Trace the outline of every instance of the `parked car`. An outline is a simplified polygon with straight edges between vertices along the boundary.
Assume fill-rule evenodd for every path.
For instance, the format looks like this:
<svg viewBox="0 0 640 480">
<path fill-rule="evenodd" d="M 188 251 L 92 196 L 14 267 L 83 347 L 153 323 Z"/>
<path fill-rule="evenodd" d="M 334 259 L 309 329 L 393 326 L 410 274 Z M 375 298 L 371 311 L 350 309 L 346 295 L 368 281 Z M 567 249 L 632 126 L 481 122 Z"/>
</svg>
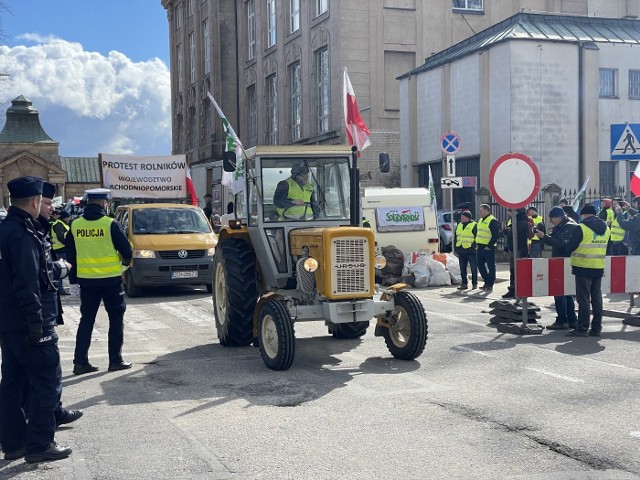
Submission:
<svg viewBox="0 0 640 480">
<path fill-rule="evenodd" d="M 7 212 L 4 208 L 0 208 L 0 222 L 1 222 L 6 218 Z"/>
<path fill-rule="evenodd" d="M 437 214 L 439 235 L 440 241 L 440 252 L 448 252 L 452 251 L 452 242 L 454 233 L 452 229 L 451 220 L 451 212 L 443 210 L 438 210 Z M 456 222 L 454 220 L 453 230 L 457 226 Z M 455 212 L 454 217 L 455 219 Z"/>
</svg>

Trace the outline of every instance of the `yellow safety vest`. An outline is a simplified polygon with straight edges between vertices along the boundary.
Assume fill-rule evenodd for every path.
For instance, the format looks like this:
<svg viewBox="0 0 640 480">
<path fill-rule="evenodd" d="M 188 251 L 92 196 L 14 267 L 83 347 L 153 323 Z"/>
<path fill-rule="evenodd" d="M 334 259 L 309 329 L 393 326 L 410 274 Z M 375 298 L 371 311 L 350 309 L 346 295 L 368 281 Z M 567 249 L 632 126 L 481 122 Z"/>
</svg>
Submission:
<svg viewBox="0 0 640 480">
<path fill-rule="evenodd" d="M 71 232 L 74 237 L 77 254 L 77 278 L 94 279 L 117 277 L 121 275 L 121 259 L 113 244 L 111 234 L 111 224 L 114 220 L 110 217 L 104 216 L 99 219 L 90 221 L 82 217 L 77 219 L 72 223 Z"/>
<path fill-rule="evenodd" d="M 471 247 L 475 241 L 475 236 L 473 233 L 473 228 L 476 227 L 477 223 L 473 221 L 470 221 L 465 224 L 461 222 L 457 224 L 456 231 L 456 247 L 462 246 L 465 250 Z"/>
<path fill-rule="evenodd" d="M 603 269 L 605 266 L 605 260 L 607 244 L 611 233 L 607 226 L 605 233 L 600 236 L 587 226 L 582 223 L 580 225 L 583 238 L 577 249 L 572 252 L 571 259 L 571 265 L 577 267 L 595 269 Z"/>
<path fill-rule="evenodd" d="M 489 214 L 487 217 L 479 219 L 477 223 L 477 228 L 476 241 L 478 245 L 488 245 L 492 237 L 492 234 L 489 227 L 490 222 L 496 218 Z"/>
<path fill-rule="evenodd" d="M 610 229 L 611 231 L 611 236 L 610 238 L 612 242 L 619 242 L 623 241 L 625 236 L 625 232 L 619 224 L 616 217 L 612 220 Z"/>
<path fill-rule="evenodd" d="M 52 248 L 55 250 L 60 250 L 65 248 L 65 244 L 59 241 L 56 233 L 53 229 L 56 224 L 62 224 L 65 230 L 65 238 L 70 228 L 63 220 L 57 219 L 52 225 L 52 230 L 51 234 L 52 240 Z"/>
<path fill-rule="evenodd" d="M 535 218 L 532 217 L 532 220 L 534 224 L 534 226 L 536 226 L 543 223 L 543 218 L 539 215 Z M 540 239 L 535 235 L 534 234 L 533 238 L 529 239 L 529 242 L 534 241 L 540 241 Z"/>
<path fill-rule="evenodd" d="M 280 220 L 289 219 L 293 219 L 298 220 L 303 219 L 307 220 L 313 218 L 313 211 L 310 204 L 312 193 L 313 195 L 313 187 L 309 182 L 302 187 L 294 180 L 291 177 L 287 178 L 288 188 L 288 199 L 293 200 L 303 200 L 307 205 L 296 205 L 285 209 L 283 208 L 277 208 L 277 212 Z"/>
</svg>

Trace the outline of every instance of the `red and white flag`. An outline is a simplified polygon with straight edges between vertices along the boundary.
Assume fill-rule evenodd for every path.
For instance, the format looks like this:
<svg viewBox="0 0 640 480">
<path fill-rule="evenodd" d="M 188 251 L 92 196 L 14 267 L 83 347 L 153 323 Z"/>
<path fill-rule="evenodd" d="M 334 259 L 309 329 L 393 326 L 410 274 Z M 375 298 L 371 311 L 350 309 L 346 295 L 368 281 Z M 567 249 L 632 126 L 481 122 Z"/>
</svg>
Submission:
<svg viewBox="0 0 640 480">
<path fill-rule="evenodd" d="M 637 166 L 630 181 L 630 189 L 634 196 L 640 196 L 640 161 Z"/>
<path fill-rule="evenodd" d="M 351 82 L 345 67 L 344 74 L 344 114 L 347 139 L 351 145 L 356 145 L 359 151 L 362 151 L 372 144 L 369 138 L 370 132 L 363 120 L 360 114 Z"/>
<path fill-rule="evenodd" d="M 187 165 L 186 168 L 186 188 L 192 205 L 198 205 L 198 200 L 194 185 L 192 179 L 190 175 L 190 169 Z"/>
</svg>

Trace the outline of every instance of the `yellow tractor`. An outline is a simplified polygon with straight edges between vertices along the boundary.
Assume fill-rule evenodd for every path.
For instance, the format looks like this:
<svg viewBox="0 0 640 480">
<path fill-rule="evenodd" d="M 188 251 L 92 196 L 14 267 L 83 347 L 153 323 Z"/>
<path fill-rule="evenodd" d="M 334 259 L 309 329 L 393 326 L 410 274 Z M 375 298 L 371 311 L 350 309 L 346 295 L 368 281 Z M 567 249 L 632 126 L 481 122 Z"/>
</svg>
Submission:
<svg viewBox="0 0 640 480">
<path fill-rule="evenodd" d="M 259 347 L 264 363 L 273 370 L 287 370 L 292 364 L 295 352 L 294 323 L 306 321 L 324 321 L 335 338 L 358 338 L 365 334 L 372 318 L 376 318 L 375 336 L 383 336 L 390 352 L 396 358 L 410 360 L 419 356 L 425 348 L 428 331 L 426 313 L 419 299 L 401 284 L 384 289 L 376 288 L 375 269 L 385 267 L 385 257 L 375 255 L 374 231 L 360 225 L 359 176 L 355 151 L 344 146 L 259 146 L 246 151 L 241 161 L 231 151 L 225 154 L 223 168 L 245 183 L 244 191 L 236 195 L 236 219 L 221 228 L 214 258 L 213 301 L 217 333 L 223 346 L 242 346 L 252 344 Z M 388 171 L 388 156 L 381 154 L 381 171 Z"/>
</svg>

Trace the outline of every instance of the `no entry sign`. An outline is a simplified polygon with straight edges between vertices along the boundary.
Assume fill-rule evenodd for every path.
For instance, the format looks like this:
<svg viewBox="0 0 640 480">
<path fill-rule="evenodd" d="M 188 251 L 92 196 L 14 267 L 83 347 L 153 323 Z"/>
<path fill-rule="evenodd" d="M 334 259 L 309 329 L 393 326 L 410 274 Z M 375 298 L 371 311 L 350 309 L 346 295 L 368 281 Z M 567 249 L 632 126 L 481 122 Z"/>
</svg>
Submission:
<svg viewBox="0 0 640 480">
<path fill-rule="evenodd" d="M 540 188 L 540 177 L 538 168 L 535 164 L 528 156 L 518 153 L 511 153 L 500 156 L 491 167 L 489 175 L 489 184 L 491 193 L 499 204 L 505 207 L 514 209 L 523 207 L 530 203 L 538 193 Z"/>
</svg>

